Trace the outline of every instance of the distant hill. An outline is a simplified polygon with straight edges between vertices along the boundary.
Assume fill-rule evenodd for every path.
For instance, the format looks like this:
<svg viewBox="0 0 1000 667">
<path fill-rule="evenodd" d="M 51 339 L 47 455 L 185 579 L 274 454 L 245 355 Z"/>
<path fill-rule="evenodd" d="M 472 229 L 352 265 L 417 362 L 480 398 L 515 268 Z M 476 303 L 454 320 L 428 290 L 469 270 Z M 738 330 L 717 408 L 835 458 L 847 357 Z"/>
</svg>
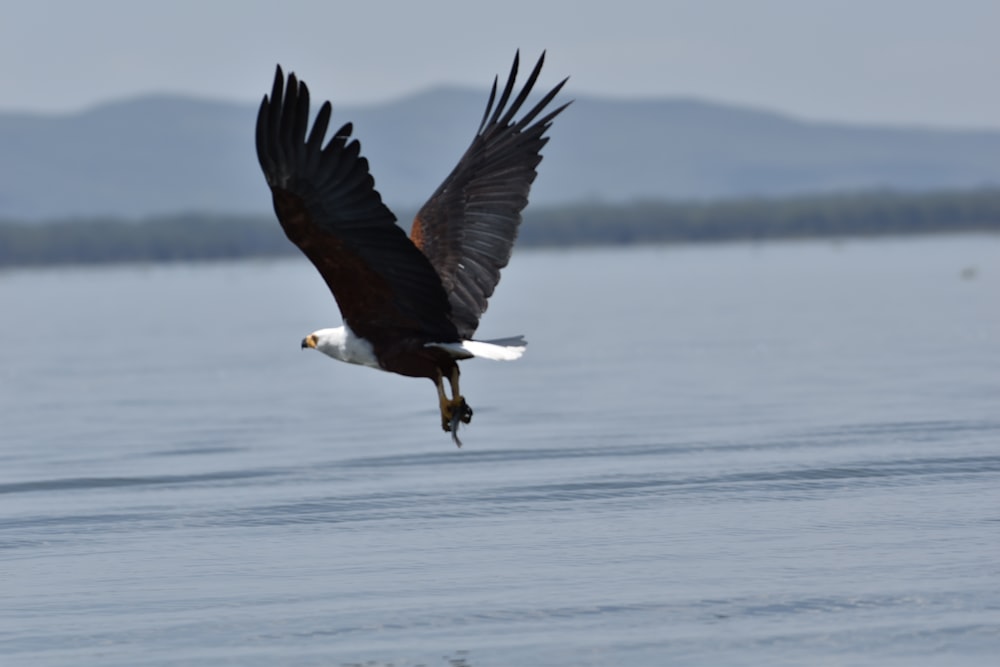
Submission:
<svg viewBox="0 0 1000 667">
<path fill-rule="evenodd" d="M 780 195 L 879 188 L 914 190 L 973 187 L 1000 184 L 1000 131 L 955 131 L 854 126 L 801 121 L 778 114 L 683 99 L 617 100 L 582 96 L 557 120 L 531 201 L 538 204 Z M 168 96 L 154 96 L 103 105 L 74 115 L 0 114 L 0 219 L 30 220 L 107 215 L 130 218 L 190 211 L 262 214 L 270 209 L 269 199 L 252 150 L 256 106 Z M 481 115 L 486 96 L 480 91 L 440 88 L 380 105 L 335 107 L 333 123 L 352 121 L 385 201 L 397 210 L 412 210 L 427 197 L 450 170 L 470 140 Z M 314 91 L 314 98 L 324 98 L 337 91 Z"/>
</svg>

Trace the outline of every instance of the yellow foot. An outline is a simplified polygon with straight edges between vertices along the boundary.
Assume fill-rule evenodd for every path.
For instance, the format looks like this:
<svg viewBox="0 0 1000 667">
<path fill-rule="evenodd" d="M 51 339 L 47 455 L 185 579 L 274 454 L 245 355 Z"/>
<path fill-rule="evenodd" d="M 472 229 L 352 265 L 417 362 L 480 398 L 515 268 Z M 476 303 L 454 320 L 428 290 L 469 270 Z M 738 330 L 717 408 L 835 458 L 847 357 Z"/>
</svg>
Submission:
<svg viewBox="0 0 1000 667">
<path fill-rule="evenodd" d="M 467 424 L 471 422 L 473 411 L 468 405 L 463 397 L 460 396 L 453 400 L 443 399 L 440 403 L 442 423 L 442 427 L 445 432 L 451 432 L 456 445 L 461 448 L 461 442 L 457 435 L 459 424 L 463 423 Z"/>
<path fill-rule="evenodd" d="M 468 405 L 463 397 L 459 396 L 457 399 L 451 400 L 444 399 L 440 402 L 440 406 L 443 431 L 450 432 L 454 430 L 459 422 L 467 424 L 471 422 L 473 411 Z"/>
</svg>

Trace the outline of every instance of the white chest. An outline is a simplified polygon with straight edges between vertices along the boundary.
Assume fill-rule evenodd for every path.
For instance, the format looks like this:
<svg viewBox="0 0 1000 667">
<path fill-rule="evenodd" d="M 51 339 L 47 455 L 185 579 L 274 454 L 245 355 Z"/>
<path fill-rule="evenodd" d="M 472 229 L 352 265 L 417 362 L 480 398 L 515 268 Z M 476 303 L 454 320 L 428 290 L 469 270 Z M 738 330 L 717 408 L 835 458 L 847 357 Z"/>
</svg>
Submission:
<svg viewBox="0 0 1000 667">
<path fill-rule="evenodd" d="M 333 358 L 344 362 L 381 369 L 373 348 L 369 341 L 357 336 L 349 327 L 345 325 L 340 327 L 322 330 L 315 332 L 317 342 L 316 349 Z"/>
</svg>

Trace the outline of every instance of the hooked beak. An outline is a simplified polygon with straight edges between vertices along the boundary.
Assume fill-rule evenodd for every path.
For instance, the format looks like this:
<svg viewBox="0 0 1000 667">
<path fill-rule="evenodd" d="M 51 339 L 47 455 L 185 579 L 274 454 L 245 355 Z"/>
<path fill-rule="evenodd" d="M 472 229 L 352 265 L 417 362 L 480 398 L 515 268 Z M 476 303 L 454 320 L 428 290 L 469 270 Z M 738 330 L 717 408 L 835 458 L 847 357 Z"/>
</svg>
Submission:
<svg viewBox="0 0 1000 667">
<path fill-rule="evenodd" d="M 316 349 L 316 337 L 314 334 L 310 334 L 310 335 L 303 339 L 301 343 L 301 349 L 311 348 Z"/>
</svg>

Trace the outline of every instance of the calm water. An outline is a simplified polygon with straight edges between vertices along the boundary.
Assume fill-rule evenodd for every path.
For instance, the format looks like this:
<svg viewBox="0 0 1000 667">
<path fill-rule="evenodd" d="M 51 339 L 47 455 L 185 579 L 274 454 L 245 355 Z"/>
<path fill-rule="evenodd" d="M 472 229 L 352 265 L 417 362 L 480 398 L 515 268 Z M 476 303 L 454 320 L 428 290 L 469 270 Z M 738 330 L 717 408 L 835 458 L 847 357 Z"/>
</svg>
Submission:
<svg viewBox="0 0 1000 667">
<path fill-rule="evenodd" d="M 412 665 L 470 667 L 525 665 L 985 665 L 1000 652 L 1000 238 L 959 238 L 519 253 L 511 264 L 480 332 L 485 337 L 526 334 L 531 344 L 525 358 L 513 364 L 466 362 L 463 389 L 476 413 L 459 451 L 439 429 L 433 384 L 350 367 L 298 348 L 304 333 L 339 321 L 319 279 L 304 261 L 0 272 L 0 664 L 9 665 Z"/>
</svg>

